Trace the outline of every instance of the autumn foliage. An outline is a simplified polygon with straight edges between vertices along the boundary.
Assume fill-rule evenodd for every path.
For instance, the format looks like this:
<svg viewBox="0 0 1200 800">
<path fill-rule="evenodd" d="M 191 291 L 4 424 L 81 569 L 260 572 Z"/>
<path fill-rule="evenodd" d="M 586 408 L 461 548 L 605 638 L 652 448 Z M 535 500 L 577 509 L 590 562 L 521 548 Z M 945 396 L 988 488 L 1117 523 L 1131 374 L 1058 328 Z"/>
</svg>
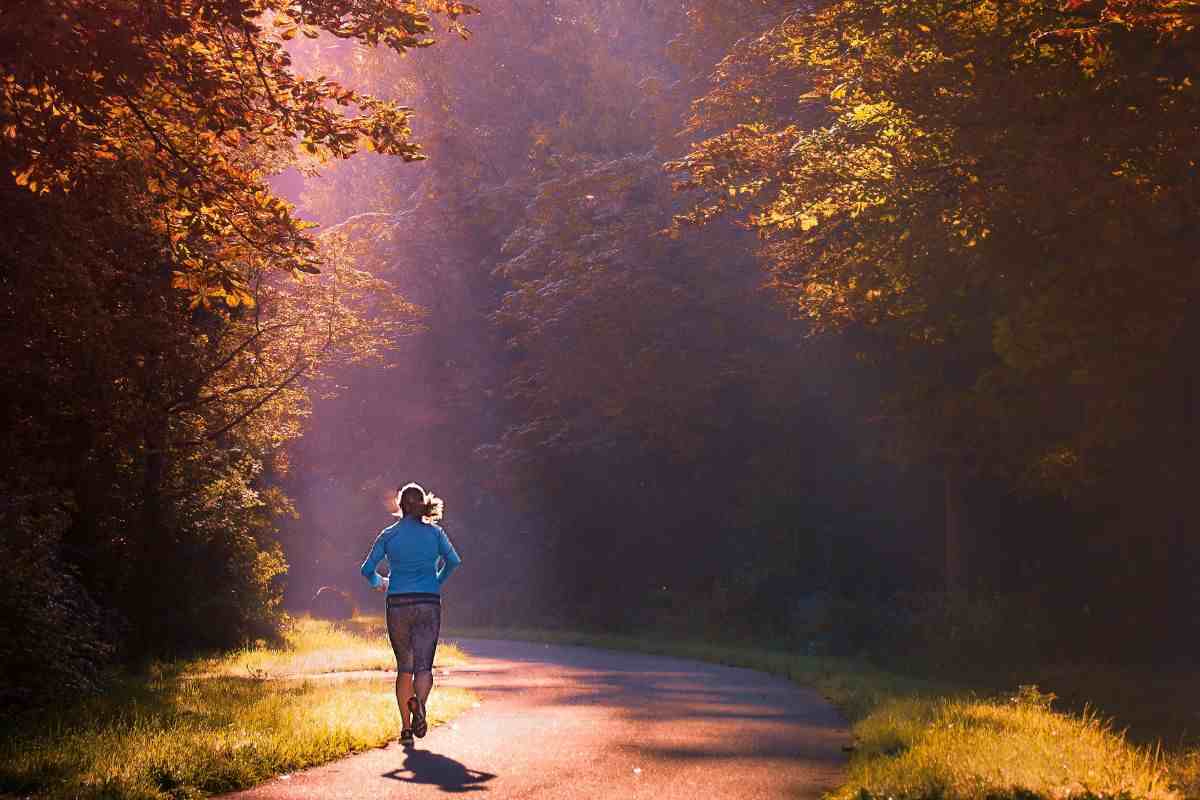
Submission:
<svg viewBox="0 0 1200 800">
<path fill-rule="evenodd" d="M 898 388 L 908 396 L 903 413 L 938 459 L 969 459 L 978 470 L 1007 465 L 1028 479 L 1071 491 L 1099 481 L 1117 451 L 1136 440 L 1159 385 L 1168 399 L 1179 374 L 1179 349 L 1197 342 L 1187 309 L 1199 288 L 1195 259 L 1197 46 L 1193 4 L 1172 2 L 946 3 L 914 2 L 833 2 L 781 18 L 759 36 L 743 40 L 720 64 L 712 90 L 694 105 L 691 130 L 712 134 L 670 167 L 683 175 L 678 188 L 702 191 L 704 199 L 678 221 L 699 223 L 730 212 L 759 232 L 774 286 L 816 330 L 868 329 L 907 359 L 913 374 Z"/>
<path fill-rule="evenodd" d="M 0 482 L 10 505 L 0 549 L 13 555 L 25 548 L 32 519 L 53 519 L 4 608 L 5 619 L 21 620 L 4 659 L 16 690 L 28 685 L 51 653 L 38 646 L 40 619 L 17 612 L 23 596 L 85 596 L 100 603 L 87 631 L 136 652 L 214 646 L 273 633 L 278 623 L 284 557 L 273 531 L 291 506 L 268 477 L 286 471 L 285 444 L 299 434 L 311 390 L 327 365 L 374 358 L 414 325 L 417 311 L 384 283 L 358 268 L 343 238 L 321 240 L 267 184 L 267 178 L 303 158 L 340 160 L 364 148 L 410 161 L 423 157 L 408 130 L 409 109 L 293 67 L 287 41 L 323 35 L 401 52 L 431 45 L 435 17 L 465 35 L 458 19 L 476 9 L 454 2 L 111 2 L 104 0 L 7 3 L 0 21 L 0 156 L 4 292 L 2 302 L 7 456 Z"/>
</svg>

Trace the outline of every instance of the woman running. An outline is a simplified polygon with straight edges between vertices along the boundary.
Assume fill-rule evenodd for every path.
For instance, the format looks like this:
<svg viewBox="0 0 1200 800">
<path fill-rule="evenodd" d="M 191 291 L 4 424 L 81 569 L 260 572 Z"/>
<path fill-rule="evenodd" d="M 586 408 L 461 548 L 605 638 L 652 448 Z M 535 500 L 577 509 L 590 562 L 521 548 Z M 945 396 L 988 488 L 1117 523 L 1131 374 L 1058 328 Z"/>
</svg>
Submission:
<svg viewBox="0 0 1200 800">
<path fill-rule="evenodd" d="M 427 733 L 426 704 L 433 685 L 432 667 L 440 630 L 440 587 L 462 562 L 446 534 L 435 522 L 442 517 L 443 501 L 410 482 L 397 491 L 398 520 L 379 534 L 360 570 L 373 587 L 387 592 L 386 615 L 388 632 L 397 662 L 396 697 L 402 719 L 401 745 L 414 745 L 413 736 L 422 737 Z M 385 556 L 389 561 L 390 575 L 382 578 L 376 571 L 376 566 Z"/>
</svg>

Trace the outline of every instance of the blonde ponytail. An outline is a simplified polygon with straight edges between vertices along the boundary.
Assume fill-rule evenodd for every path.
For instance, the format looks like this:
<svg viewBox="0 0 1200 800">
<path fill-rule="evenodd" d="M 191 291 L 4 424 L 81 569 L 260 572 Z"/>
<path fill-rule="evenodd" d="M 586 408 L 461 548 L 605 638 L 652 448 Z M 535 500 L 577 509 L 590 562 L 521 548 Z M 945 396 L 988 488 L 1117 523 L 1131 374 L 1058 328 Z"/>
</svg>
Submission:
<svg viewBox="0 0 1200 800">
<path fill-rule="evenodd" d="M 403 499 L 405 495 L 419 493 L 421 498 L 419 508 L 422 521 L 429 523 L 435 523 L 442 518 L 444 507 L 444 501 L 430 492 L 428 493 L 418 484 L 411 482 L 398 489 L 398 500 L 401 505 L 399 513 L 403 515 Z"/>
</svg>

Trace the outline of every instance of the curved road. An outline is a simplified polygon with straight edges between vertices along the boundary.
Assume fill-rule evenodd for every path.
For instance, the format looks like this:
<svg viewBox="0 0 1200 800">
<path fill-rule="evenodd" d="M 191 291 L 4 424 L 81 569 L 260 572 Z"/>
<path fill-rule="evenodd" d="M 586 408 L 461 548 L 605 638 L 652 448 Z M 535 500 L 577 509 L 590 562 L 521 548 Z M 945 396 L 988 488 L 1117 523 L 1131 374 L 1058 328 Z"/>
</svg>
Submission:
<svg viewBox="0 0 1200 800">
<path fill-rule="evenodd" d="M 665 657 L 565 646 L 486 640 L 458 640 L 471 659 L 469 665 L 444 671 L 437 682 L 471 689 L 481 696 L 481 706 L 432 731 L 409 752 L 393 744 L 269 782 L 226 798 L 333 800 L 375 798 L 433 798 L 449 793 L 476 792 L 494 800 L 580 798 L 695 800 L 714 798 L 816 798 L 839 782 L 845 758 L 841 747 L 851 741 L 843 720 L 816 692 L 759 672 Z"/>
</svg>

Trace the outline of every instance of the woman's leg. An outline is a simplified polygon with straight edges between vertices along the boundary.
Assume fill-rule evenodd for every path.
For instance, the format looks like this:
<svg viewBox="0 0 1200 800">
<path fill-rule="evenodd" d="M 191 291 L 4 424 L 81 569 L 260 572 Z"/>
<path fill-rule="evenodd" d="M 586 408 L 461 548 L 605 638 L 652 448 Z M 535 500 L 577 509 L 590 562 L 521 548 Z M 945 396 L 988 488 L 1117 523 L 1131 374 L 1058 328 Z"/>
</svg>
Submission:
<svg viewBox="0 0 1200 800">
<path fill-rule="evenodd" d="M 423 604 L 415 607 L 417 611 L 411 628 L 414 671 L 415 675 L 414 680 L 416 696 L 420 706 L 419 716 L 423 717 L 427 701 L 433 686 L 433 677 L 432 670 L 440 629 L 441 607 L 437 604 Z M 423 726 L 418 724 L 413 726 L 418 735 L 423 735 Z"/>
<path fill-rule="evenodd" d="M 423 604 L 416 607 L 418 611 L 413 621 L 411 631 L 416 693 L 423 707 L 431 691 L 433 684 L 432 669 L 440 633 L 441 607 L 437 604 Z"/>
<path fill-rule="evenodd" d="M 433 677 L 432 670 L 417 673 L 415 677 L 415 691 L 422 708 L 424 708 L 433 686 Z"/>
<path fill-rule="evenodd" d="M 396 700 L 402 719 L 402 730 L 409 730 L 412 726 L 410 712 L 406 703 L 413 694 L 413 669 L 414 663 L 412 643 L 412 625 L 413 619 L 410 607 L 397 606 L 388 608 L 386 614 L 388 634 L 397 662 L 397 677 L 395 685 Z"/>
<path fill-rule="evenodd" d="M 408 672 L 398 672 L 395 687 L 396 700 L 402 719 L 402 729 L 407 730 L 412 728 L 410 712 L 407 705 L 407 699 L 413 695 L 414 687 L 413 675 Z"/>
</svg>

